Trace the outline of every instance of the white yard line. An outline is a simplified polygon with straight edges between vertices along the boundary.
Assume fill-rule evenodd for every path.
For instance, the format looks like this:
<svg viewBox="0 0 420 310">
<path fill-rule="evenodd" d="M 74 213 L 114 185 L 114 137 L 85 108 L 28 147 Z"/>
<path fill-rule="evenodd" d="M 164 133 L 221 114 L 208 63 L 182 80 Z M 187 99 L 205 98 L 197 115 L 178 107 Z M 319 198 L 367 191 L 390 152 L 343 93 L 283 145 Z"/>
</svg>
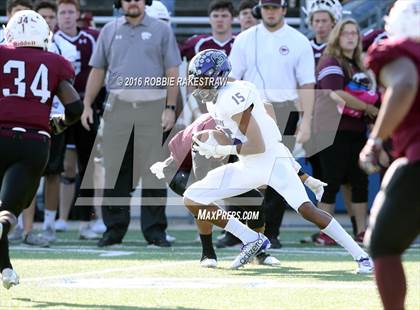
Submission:
<svg viewBox="0 0 420 310">
<path fill-rule="evenodd" d="M 41 282 L 47 280 L 51 280 L 74 281 L 73 277 L 74 278 L 81 278 L 94 275 L 102 275 L 111 273 L 124 272 L 139 271 L 160 268 L 172 267 L 185 264 L 197 264 L 197 260 L 183 260 L 183 261 L 167 263 L 150 264 L 146 265 L 129 267 L 113 268 L 103 269 L 85 272 L 58 275 L 41 277 L 25 278 L 21 280 L 21 283 L 26 283 Z M 233 256 L 229 256 L 220 258 L 226 260 L 236 258 Z"/>
<path fill-rule="evenodd" d="M 180 289 L 187 288 L 192 289 L 233 287 L 254 288 L 275 288 L 298 289 L 375 289 L 376 287 L 372 280 L 368 282 L 354 282 L 350 283 L 334 281 L 335 282 L 328 282 L 326 281 L 314 283 L 296 282 L 285 282 L 282 280 L 264 279 L 257 277 L 235 277 L 199 278 L 187 278 L 181 277 L 177 278 L 171 277 L 141 277 L 137 278 L 116 278 L 100 279 L 75 279 L 68 281 L 48 282 L 44 285 L 47 287 L 73 288 L 102 289 L 106 288 L 111 289 L 135 289 L 139 288 L 168 289 Z"/>
</svg>

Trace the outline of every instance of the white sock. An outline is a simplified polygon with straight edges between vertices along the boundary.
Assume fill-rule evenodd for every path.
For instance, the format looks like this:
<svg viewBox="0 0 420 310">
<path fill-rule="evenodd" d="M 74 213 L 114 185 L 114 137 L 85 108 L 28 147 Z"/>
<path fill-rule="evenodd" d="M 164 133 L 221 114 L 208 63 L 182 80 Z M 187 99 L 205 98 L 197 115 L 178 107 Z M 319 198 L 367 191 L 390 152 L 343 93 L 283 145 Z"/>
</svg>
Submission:
<svg viewBox="0 0 420 310">
<path fill-rule="evenodd" d="M 361 257 L 368 257 L 368 255 L 351 237 L 333 217 L 329 225 L 321 231 L 326 234 L 333 239 L 350 253 L 355 260 L 357 260 Z"/>
<path fill-rule="evenodd" d="M 231 233 L 238 238 L 245 244 L 252 242 L 258 239 L 259 236 L 258 233 L 252 230 L 237 219 L 233 217 L 231 217 L 228 221 L 227 225 L 225 226 L 225 230 Z"/>
<path fill-rule="evenodd" d="M 53 211 L 46 209 L 44 211 L 44 219 L 43 228 L 45 229 L 48 227 L 54 227 L 57 211 Z"/>
</svg>

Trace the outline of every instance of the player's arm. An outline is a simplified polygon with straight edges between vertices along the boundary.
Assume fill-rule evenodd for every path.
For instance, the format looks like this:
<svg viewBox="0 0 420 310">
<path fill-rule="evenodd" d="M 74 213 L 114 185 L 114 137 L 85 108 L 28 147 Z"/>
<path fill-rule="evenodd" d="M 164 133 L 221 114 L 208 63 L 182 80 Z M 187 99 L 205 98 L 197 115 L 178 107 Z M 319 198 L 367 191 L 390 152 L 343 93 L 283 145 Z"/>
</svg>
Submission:
<svg viewBox="0 0 420 310">
<path fill-rule="evenodd" d="M 175 109 L 176 109 L 176 105 L 179 89 L 178 85 L 174 84 L 175 85 L 169 84 L 167 88 L 167 99 L 166 106 L 170 107 L 172 108 L 165 108 L 162 115 L 162 126 L 164 131 L 167 131 L 173 128 L 176 120 Z M 166 77 L 170 80 L 176 80 L 179 76 L 179 71 L 178 67 L 173 67 L 166 70 Z"/>
<path fill-rule="evenodd" d="M 381 71 L 379 76 L 381 84 L 386 87 L 386 91 L 384 95 L 382 105 L 373 129 L 371 134 L 371 138 L 384 140 L 388 138 L 401 122 L 409 111 L 414 101 L 418 88 L 418 78 L 415 64 L 408 58 L 401 58 L 384 67 Z"/>
<path fill-rule="evenodd" d="M 265 152 L 265 144 L 259 127 L 251 113 L 253 108 L 252 104 L 248 109 L 240 113 L 233 115 L 232 118 L 238 125 L 239 130 L 246 136 L 247 140 L 245 143 L 237 145 L 237 150 L 238 154 L 245 155 L 250 155 L 257 154 Z"/>
<path fill-rule="evenodd" d="M 86 130 L 90 130 L 90 126 L 93 122 L 93 112 L 92 105 L 96 97 L 103 86 L 105 78 L 105 69 L 101 68 L 97 68 L 93 67 L 90 72 L 87 82 L 86 87 L 86 91 L 83 103 L 84 107 L 83 113 L 81 119 L 82 124 Z"/>
<path fill-rule="evenodd" d="M 83 105 L 77 92 L 69 81 L 64 80 L 59 83 L 56 94 L 64 106 L 65 110 L 64 118 L 61 116 L 53 116 L 50 123 L 52 130 L 55 134 L 58 134 L 65 130 L 69 126 L 77 122 L 80 118 L 82 114 L 83 110 Z"/>
<path fill-rule="evenodd" d="M 401 122 L 409 111 L 414 101 L 418 88 L 418 78 L 415 65 L 409 58 L 401 58 L 385 66 L 380 72 L 379 79 L 382 85 L 386 87 L 381 108 L 369 139 L 359 156 L 359 162 L 361 167 L 368 173 L 373 173 L 379 171 L 381 165 L 384 166 L 387 164 L 383 157 L 384 152 L 382 148 L 382 141 L 388 138 Z"/>
</svg>

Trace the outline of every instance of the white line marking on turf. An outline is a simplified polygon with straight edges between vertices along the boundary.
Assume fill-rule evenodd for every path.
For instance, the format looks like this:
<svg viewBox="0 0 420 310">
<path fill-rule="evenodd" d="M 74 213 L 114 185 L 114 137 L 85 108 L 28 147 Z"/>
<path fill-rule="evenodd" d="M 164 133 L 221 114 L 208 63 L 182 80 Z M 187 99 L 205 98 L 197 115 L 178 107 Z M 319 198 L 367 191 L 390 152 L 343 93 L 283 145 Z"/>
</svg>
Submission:
<svg viewBox="0 0 420 310">
<path fill-rule="evenodd" d="M 173 289 L 188 288 L 192 289 L 213 288 L 219 288 L 237 286 L 248 288 L 276 288 L 299 289 L 375 289 L 376 287 L 373 282 L 358 283 L 332 282 L 310 283 L 299 282 L 295 283 L 285 282 L 281 280 L 261 279 L 254 277 L 224 278 L 181 278 L 159 277 L 144 277 L 140 278 L 116 278 L 94 279 L 80 279 L 66 280 L 56 283 L 48 282 L 45 286 L 49 287 L 72 288 L 102 289 L 106 288 L 111 289 L 160 288 Z"/>
<path fill-rule="evenodd" d="M 34 282 L 39 282 L 47 280 L 60 280 L 65 281 L 72 280 L 68 278 L 84 277 L 95 275 L 102 275 L 112 273 L 120 272 L 139 271 L 152 269 L 157 268 L 163 268 L 176 266 L 186 264 L 197 264 L 197 260 L 183 260 L 183 261 L 168 263 L 151 264 L 147 265 L 137 266 L 132 267 L 112 268 L 99 270 L 84 272 L 68 274 L 64 274 L 51 276 L 40 277 L 28 278 L 23 279 L 19 282 L 25 283 Z M 232 259 L 236 257 L 227 256 L 229 257 L 223 257 L 220 259 Z"/>
<path fill-rule="evenodd" d="M 60 253 L 61 252 L 95 254 L 104 254 L 112 252 L 118 257 L 118 254 L 125 255 L 141 254 L 152 255 L 167 253 L 170 253 L 178 255 L 184 255 L 195 254 L 202 251 L 199 246 L 177 246 L 170 248 L 151 248 L 131 246 L 124 246 L 112 247 L 112 250 L 101 250 L 86 246 L 59 246 L 51 248 L 41 248 L 22 246 L 13 246 L 10 250 L 15 250 L 41 253 L 46 252 Z M 320 249 L 318 250 L 314 248 L 299 248 L 289 247 L 291 248 L 275 249 L 270 249 L 269 253 L 278 253 L 282 255 L 309 254 L 338 255 L 345 256 L 350 255 L 343 249 Z M 221 251 L 227 251 L 238 252 L 240 248 L 225 248 Z M 136 252 L 125 251 L 123 250 L 136 250 Z M 185 252 L 185 250 L 195 250 L 190 252 Z M 148 251 L 144 251 L 145 248 Z"/>
</svg>

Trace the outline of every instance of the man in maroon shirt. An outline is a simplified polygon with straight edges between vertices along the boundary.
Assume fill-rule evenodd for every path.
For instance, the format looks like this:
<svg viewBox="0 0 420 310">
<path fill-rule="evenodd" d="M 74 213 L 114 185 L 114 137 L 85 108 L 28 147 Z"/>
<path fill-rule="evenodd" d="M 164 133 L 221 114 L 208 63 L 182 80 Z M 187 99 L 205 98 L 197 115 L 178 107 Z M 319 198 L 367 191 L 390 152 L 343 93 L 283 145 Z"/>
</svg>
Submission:
<svg viewBox="0 0 420 310">
<path fill-rule="evenodd" d="M 16 222 L 18 216 L 30 203 L 36 192 L 41 177 L 48 159 L 50 144 L 50 131 L 57 133 L 76 122 L 80 118 L 83 108 L 78 94 L 69 81 L 74 79 L 74 71 L 70 63 L 62 57 L 46 51 L 49 43 L 49 26 L 40 14 L 30 10 L 17 12 L 10 20 L 5 30 L 5 37 L 8 45 L 0 47 L 0 67 L 3 74 L 0 83 L 0 147 L 0 215 L 0 267 L 3 285 L 7 289 L 19 283 L 19 278 L 13 269 L 10 261 L 7 235 Z M 65 107 L 65 118 L 57 117 L 50 120 L 51 101 L 56 94 Z"/>
<path fill-rule="evenodd" d="M 370 241 L 370 249 L 375 267 L 375 275 L 378 288 L 385 309 L 404 309 L 404 303 L 406 292 L 406 282 L 401 260 L 401 255 L 410 245 L 417 236 L 420 230 L 420 193 L 418 189 L 418 180 L 420 176 L 420 93 L 419 89 L 420 73 L 420 30 L 418 23 L 420 16 L 420 3 L 416 0 L 398 0 L 395 4 L 386 20 L 386 30 L 391 39 L 374 44 L 368 51 L 367 65 L 373 70 L 382 86 L 386 87 L 379 115 L 366 145 L 360 155 L 360 164 L 368 172 L 378 171 L 381 164 L 382 146 L 382 141 L 392 136 L 394 155 L 397 159 L 388 170 L 385 176 L 379 193 L 373 205 L 367 237 Z"/>
<path fill-rule="evenodd" d="M 315 36 L 310 42 L 314 52 L 315 60 L 316 64 L 317 64 L 327 44 L 328 38 L 330 33 L 338 21 L 340 21 L 342 17 L 342 6 L 338 0 L 313 0 L 311 1 L 307 1 L 307 7 L 306 12 L 307 16 L 306 23 L 313 29 Z"/>
<path fill-rule="evenodd" d="M 229 54 L 235 37 L 232 32 L 232 26 L 234 15 L 235 17 L 232 1 L 228 0 L 215 0 L 210 3 L 208 11 L 212 33 L 211 35 L 207 34 L 195 35 L 184 42 L 180 45 L 181 56 L 187 58 L 188 62 L 199 52 L 208 49 L 214 49 L 223 50 L 228 56 Z"/>
</svg>

